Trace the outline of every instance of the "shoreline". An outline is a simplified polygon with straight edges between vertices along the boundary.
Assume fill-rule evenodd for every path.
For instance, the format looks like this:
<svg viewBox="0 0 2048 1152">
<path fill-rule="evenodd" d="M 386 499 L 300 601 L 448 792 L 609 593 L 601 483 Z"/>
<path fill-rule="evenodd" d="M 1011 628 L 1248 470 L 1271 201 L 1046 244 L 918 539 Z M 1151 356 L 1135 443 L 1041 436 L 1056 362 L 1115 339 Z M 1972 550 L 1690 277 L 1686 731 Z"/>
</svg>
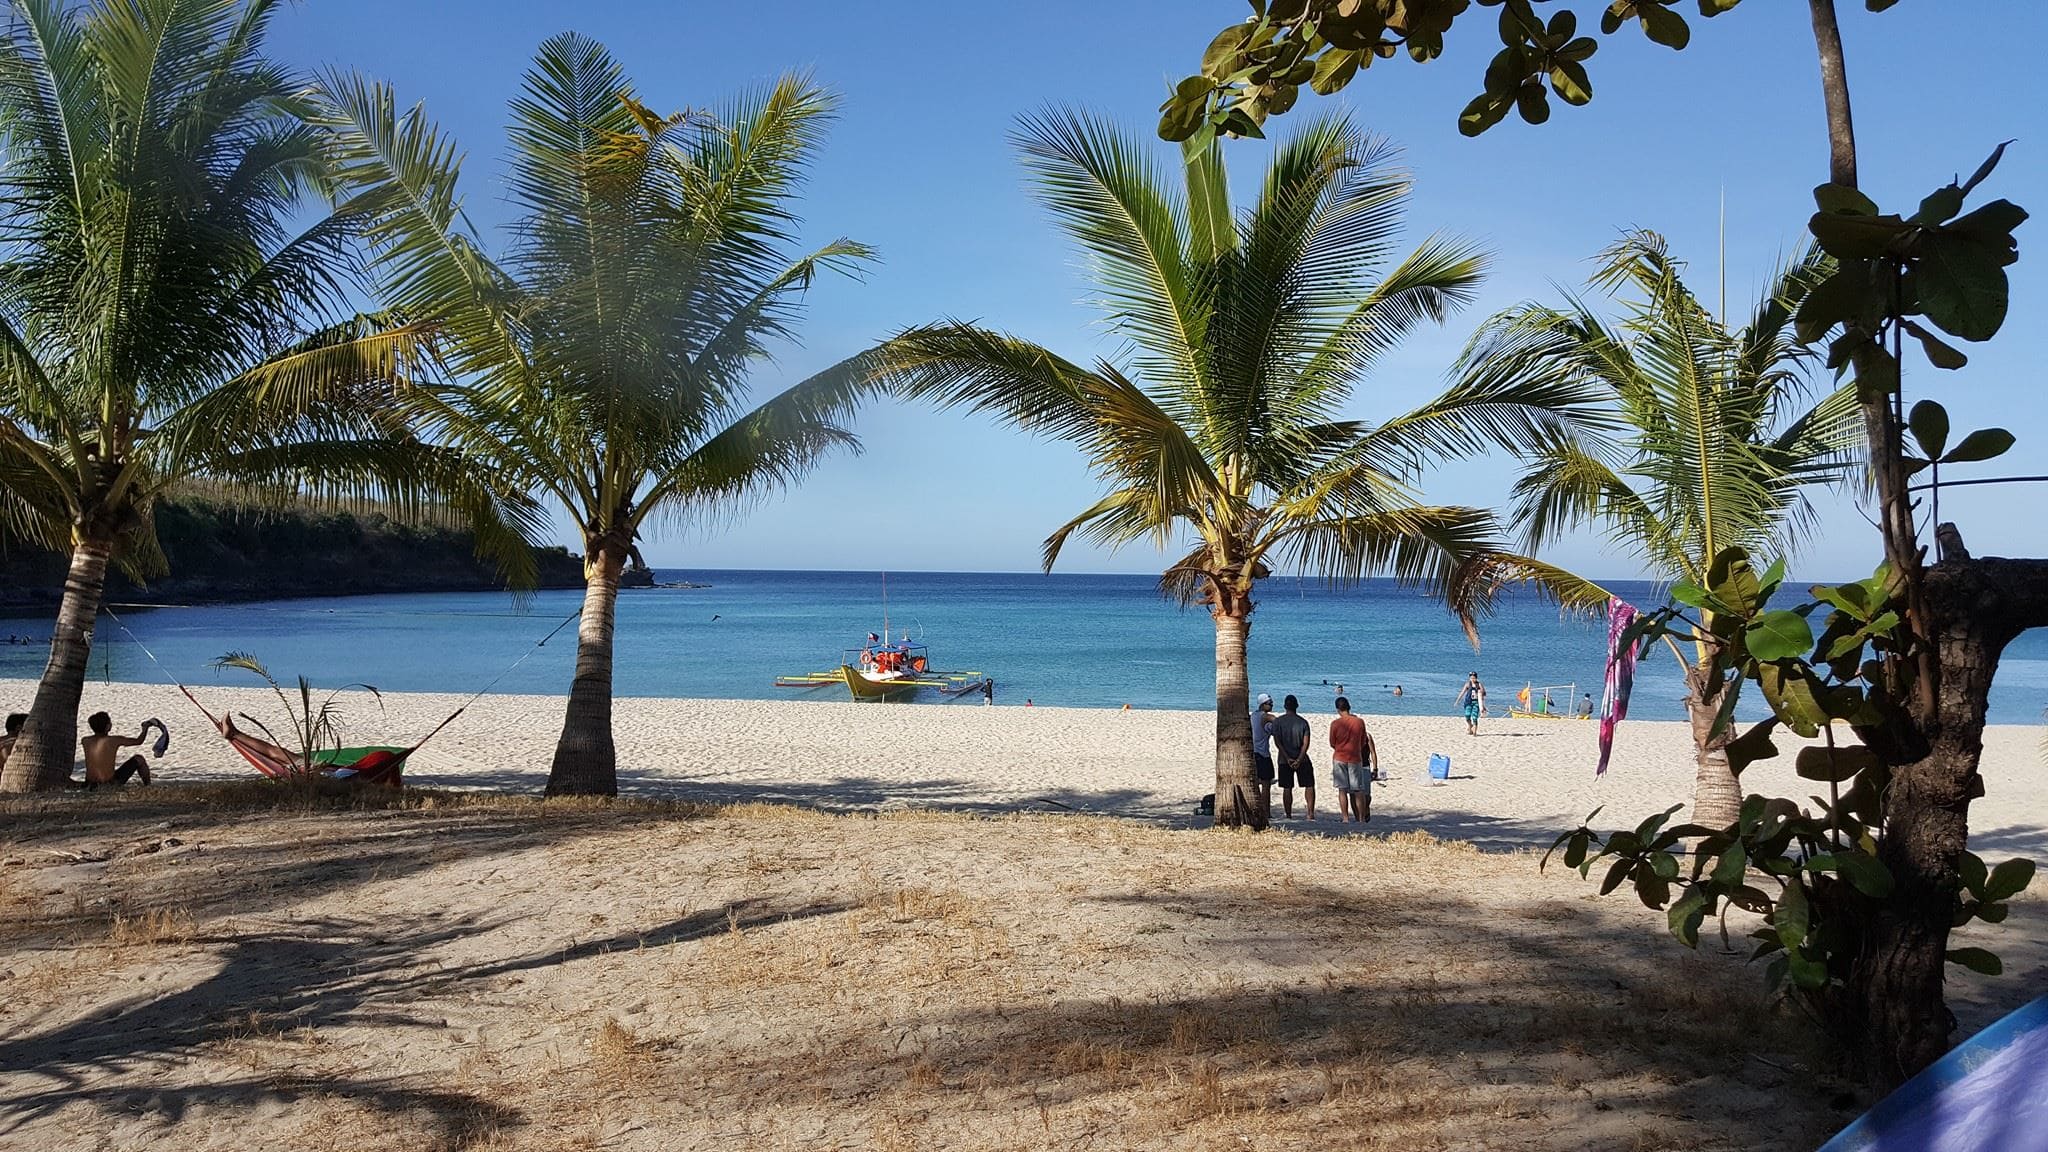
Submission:
<svg viewBox="0 0 2048 1152">
<path fill-rule="evenodd" d="M 618 697 L 615 712 L 621 795 L 789 803 L 831 811 L 950 810 L 986 814 L 1072 810 L 1191 828 L 1201 823 L 1194 806 L 1213 786 L 1214 713 L 1201 711 L 972 704 L 883 706 L 825 701 Z M 1467 737 L 1460 717 L 1363 713 L 1391 779 L 1375 789 L 1371 824 L 1342 824 L 1331 818 L 1326 713 L 1305 711 L 1313 726 L 1320 820 L 1275 820 L 1276 827 L 1331 836 L 1420 830 L 1494 850 L 1539 848 L 1601 807 L 1601 824 L 1626 825 L 1691 798 L 1694 769 L 1687 723 L 1627 720 L 1618 729 L 1612 768 L 1595 777 L 1597 723 L 1487 719 L 1478 738 Z M 482 696 L 410 760 L 406 780 L 417 787 L 533 793 L 542 790 L 567 696 L 507 694 Z M 2048 779 L 2038 726 L 1993 725 L 1985 733 L 1986 796 L 1972 804 L 1973 845 L 1998 854 L 2048 854 Z M 152 716 L 169 722 L 174 742 L 156 770 L 165 783 L 245 778 L 254 775 L 173 687 L 162 683 L 95 683 L 86 684 L 83 711 L 108 710 L 123 733 Z M 340 697 L 349 742 L 403 744 L 434 728 L 468 698 L 456 694 L 385 692 L 381 702 L 359 691 Z M 276 727 L 283 707 L 266 688 L 194 687 L 210 710 L 232 707 Z M 1815 789 L 1792 772 L 1795 745 L 1784 740 L 1784 755 L 1750 768 L 1750 790 L 1803 798 Z M 0 678 L 0 710 L 24 710 L 33 693 L 33 681 Z M 1426 760 L 1439 751 L 1453 757 L 1450 781 L 1430 783 Z"/>
</svg>

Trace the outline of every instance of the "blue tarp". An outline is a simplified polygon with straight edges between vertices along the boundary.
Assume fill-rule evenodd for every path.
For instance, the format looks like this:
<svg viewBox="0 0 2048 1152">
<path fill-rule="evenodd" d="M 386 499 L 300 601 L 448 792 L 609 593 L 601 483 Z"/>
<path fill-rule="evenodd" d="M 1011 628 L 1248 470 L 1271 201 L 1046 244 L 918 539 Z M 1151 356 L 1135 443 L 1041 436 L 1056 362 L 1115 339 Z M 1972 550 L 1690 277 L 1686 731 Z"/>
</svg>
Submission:
<svg viewBox="0 0 2048 1152">
<path fill-rule="evenodd" d="M 1905 1084 L 1823 1146 L 1820 1152 L 2048 1152 L 2048 996 L 2041 997 L 1983 1030 Z"/>
</svg>

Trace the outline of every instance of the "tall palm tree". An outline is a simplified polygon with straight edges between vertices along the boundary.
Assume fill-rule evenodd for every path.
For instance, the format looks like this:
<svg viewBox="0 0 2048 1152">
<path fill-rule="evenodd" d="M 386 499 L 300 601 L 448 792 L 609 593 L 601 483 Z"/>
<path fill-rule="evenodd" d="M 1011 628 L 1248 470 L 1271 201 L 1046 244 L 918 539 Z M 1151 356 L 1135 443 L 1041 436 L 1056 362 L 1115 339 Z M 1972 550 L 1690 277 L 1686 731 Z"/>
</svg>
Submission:
<svg viewBox="0 0 2048 1152">
<path fill-rule="evenodd" d="M 163 568 L 151 514 L 158 499 L 192 477 L 274 497 L 349 493 L 412 502 L 434 478 L 463 482 L 448 455 L 411 439 L 386 402 L 414 353 L 420 328 L 350 315 L 346 300 L 356 219 L 319 210 L 320 137 L 300 120 L 302 79 L 260 56 L 270 0 L 103 0 L 83 9 L 57 0 L 15 0 L 0 42 L 0 492 L 0 520 L 8 534 L 70 554 L 69 567 L 50 652 L 19 747 L 8 759 L 0 790 L 21 791 L 61 784 L 72 768 L 78 704 L 109 562 L 146 576 Z M 513 527 L 493 514 L 491 536 L 509 562 L 532 564 Z"/>
<path fill-rule="evenodd" d="M 502 473 L 561 507 L 584 546 L 586 586 L 575 675 L 547 787 L 549 794 L 614 794 L 617 769 L 611 719 L 614 614 L 620 574 L 657 518 L 710 519 L 799 476 L 827 450 L 856 443 L 841 424 L 872 383 L 857 356 L 749 408 L 748 374 L 776 338 L 789 338 L 804 292 L 821 269 L 851 270 L 871 256 L 867 247 L 844 239 L 795 255 L 792 201 L 832 112 L 831 97 L 802 77 L 789 77 L 718 109 L 659 117 L 636 99 L 618 64 L 599 43 L 567 34 L 543 43 L 512 107 L 510 190 L 519 212 L 504 256 L 494 262 L 462 217 L 457 148 L 417 109 L 402 112 L 388 87 L 344 75 L 328 79 L 325 118 L 347 210 L 370 217 L 375 266 L 389 306 L 433 322 L 444 372 L 411 388 L 407 402 L 432 437 L 494 462 Z"/>
<path fill-rule="evenodd" d="M 1597 419 L 1573 418 L 1523 448 L 1524 468 L 1514 487 L 1516 521 L 1530 551 L 1586 525 L 1600 525 L 1611 540 L 1643 559 L 1661 580 L 1704 584 L 1718 550 L 1739 545 L 1760 556 L 1790 557 L 1812 525 L 1811 486 L 1842 482 L 1852 474 L 1862 435 L 1853 383 L 1815 398 L 1809 384 L 1810 354 L 1793 335 L 1792 316 L 1825 270 L 1826 256 L 1813 249 L 1781 269 L 1753 308 L 1746 326 L 1732 331 L 1700 304 L 1658 234 L 1636 230 L 1602 253 L 1589 287 L 1623 299 L 1621 315 L 1612 323 L 1576 296 L 1561 309 L 1530 303 L 1497 315 L 1484 326 L 1462 359 L 1460 387 L 1481 395 L 1508 389 L 1587 387 L 1606 400 Z M 1703 635 L 1689 661 L 1672 645 L 1684 675 L 1698 763 L 1692 819 L 1718 827 L 1736 819 L 1743 793 L 1725 751 L 1728 731 L 1714 732 L 1728 681 L 1713 679 Z"/>
<path fill-rule="evenodd" d="M 1410 182 L 1390 164 L 1390 149 L 1339 119 L 1316 120 L 1277 148 L 1253 206 L 1232 208 L 1219 144 L 1188 150 L 1169 177 L 1148 161 L 1142 143 L 1083 113 L 1053 111 L 1023 121 L 1016 139 L 1042 201 L 1085 252 L 1110 328 L 1128 343 L 1129 355 L 1084 367 L 1016 337 L 958 322 L 913 329 L 891 342 L 887 373 L 901 393 L 996 414 L 1021 427 L 1080 445 L 1109 492 L 1046 539 L 1042 558 L 1048 570 L 1075 535 L 1113 546 L 1149 539 L 1164 549 L 1180 538 L 1194 546 L 1161 577 L 1168 596 L 1207 607 L 1215 624 L 1217 824 L 1262 824 L 1252 790 L 1246 642 L 1257 584 L 1277 567 L 1307 570 L 1341 584 L 1384 572 L 1445 598 L 1468 622 L 1501 577 L 1537 577 L 1572 596 L 1591 595 L 1556 572 L 1497 552 L 1487 511 L 1420 504 L 1410 485 L 1426 457 L 1551 428 L 1572 396 L 1530 387 L 1476 400 L 1455 392 L 1379 425 L 1346 416 L 1346 401 L 1380 356 L 1416 325 L 1437 322 L 1472 296 L 1485 260 L 1469 245 L 1438 236 L 1393 262 Z"/>
</svg>

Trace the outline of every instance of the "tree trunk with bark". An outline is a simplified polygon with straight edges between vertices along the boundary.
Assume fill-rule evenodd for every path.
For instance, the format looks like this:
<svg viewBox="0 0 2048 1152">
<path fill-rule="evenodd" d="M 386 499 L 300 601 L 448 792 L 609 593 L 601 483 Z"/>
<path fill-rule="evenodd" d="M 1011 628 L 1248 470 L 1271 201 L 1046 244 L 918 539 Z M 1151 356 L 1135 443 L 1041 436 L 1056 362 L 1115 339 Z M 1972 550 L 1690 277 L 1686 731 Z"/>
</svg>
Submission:
<svg viewBox="0 0 2048 1152">
<path fill-rule="evenodd" d="M 1850 988 L 1864 1026 L 1863 1048 L 1873 1082 L 1888 1091 L 1946 1053 L 1956 1023 L 1944 1000 L 1947 945 L 1960 890 L 1959 857 L 1967 846 L 1969 801 L 1984 793 L 1979 768 L 1990 686 L 2004 646 L 2027 628 L 2048 626 L 2048 560 L 1971 559 L 1956 540 L 1950 559 L 1925 570 L 1925 591 L 1941 675 L 1932 716 L 1914 717 L 1925 753 L 1896 765 L 1885 801 L 1885 832 L 1879 855 L 1895 879 L 1894 895 L 1876 905 Z M 1896 742 L 1894 732 L 1872 731 L 1865 739 L 1877 747 Z"/>
<path fill-rule="evenodd" d="M 62 787 L 69 778 L 75 761 L 79 707 L 108 566 L 114 546 L 110 540 L 89 539 L 74 546 L 52 638 L 51 651 L 20 738 L 0 774 L 0 792 L 19 793 Z"/>
<path fill-rule="evenodd" d="M 1249 609 L 1241 613 L 1220 605 L 1212 611 L 1215 627 L 1216 694 L 1215 786 L 1214 826 L 1221 827 L 1247 826 L 1256 830 L 1265 828 L 1269 817 L 1252 774 L 1253 749 L 1249 713 L 1249 683 L 1246 644 L 1249 628 Z"/>
<path fill-rule="evenodd" d="M 616 603 L 626 550 L 601 544 L 588 550 L 584 607 L 579 621 L 577 662 L 563 726 L 551 766 L 546 796 L 583 795 L 613 796 L 617 795 L 616 756 L 612 721 L 614 632 Z"/>
<path fill-rule="evenodd" d="M 1691 818 L 1693 822 L 1714 827 L 1733 824 L 1739 816 L 1743 795 L 1740 780 L 1732 770 L 1726 750 L 1733 733 L 1732 724 L 1715 734 L 1714 725 L 1722 706 L 1726 683 L 1715 679 L 1709 666 L 1694 664 L 1687 671 L 1688 696 L 1686 701 L 1696 755 L 1696 779 Z"/>
</svg>

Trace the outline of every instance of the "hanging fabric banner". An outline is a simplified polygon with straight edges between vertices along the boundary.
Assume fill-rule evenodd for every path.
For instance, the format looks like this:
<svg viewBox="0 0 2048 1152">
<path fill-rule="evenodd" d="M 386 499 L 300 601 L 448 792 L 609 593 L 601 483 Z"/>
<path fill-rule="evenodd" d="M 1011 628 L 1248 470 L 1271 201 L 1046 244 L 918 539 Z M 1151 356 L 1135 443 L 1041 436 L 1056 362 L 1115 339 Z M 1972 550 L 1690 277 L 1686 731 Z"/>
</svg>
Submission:
<svg viewBox="0 0 2048 1152">
<path fill-rule="evenodd" d="M 1596 775 L 1604 775 L 1609 765 L 1615 728 L 1626 716 L 1636 662 L 1636 652 L 1634 643 L 1623 644 L 1622 637 L 1638 614 L 1633 607 L 1618 598 L 1611 597 L 1608 603 L 1607 657 L 1603 693 L 1602 716 L 1599 733 L 1600 752 Z"/>
</svg>

